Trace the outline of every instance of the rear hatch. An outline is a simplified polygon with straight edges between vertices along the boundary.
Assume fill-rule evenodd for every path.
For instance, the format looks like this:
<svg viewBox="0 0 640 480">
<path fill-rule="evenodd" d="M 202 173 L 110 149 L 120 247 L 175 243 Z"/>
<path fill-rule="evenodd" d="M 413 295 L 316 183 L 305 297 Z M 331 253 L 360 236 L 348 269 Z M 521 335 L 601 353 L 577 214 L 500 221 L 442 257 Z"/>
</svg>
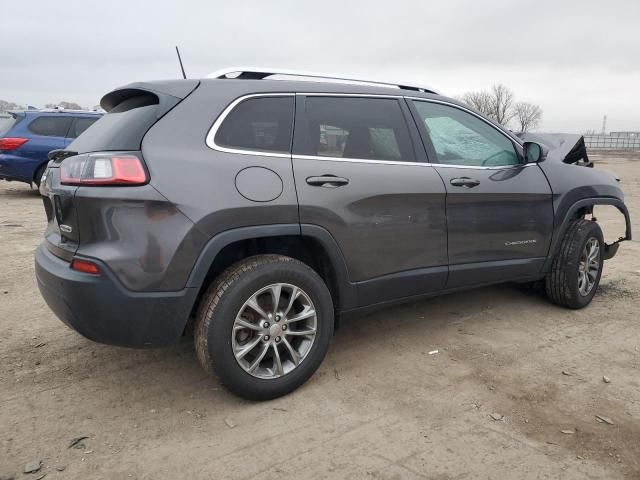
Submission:
<svg viewBox="0 0 640 480">
<path fill-rule="evenodd" d="M 79 213 L 82 189 L 110 188 L 110 184 L 97 182 L 78 185 L 61 182 L 61 165 L 65 160 L 78 163 L 79 156 L 88 158 L 108 152 L 120 152 L 138 157 L 143 161 L 140 151 L 143 138 L 146 133 L 155 123 L 195 89 L 200 82 L 194 80 L 184 80 L 133 84 L 110 92 L 102 98 L 101 105 L 108 113 L 86 130 L 64 150 L 57 150 L 50 152 L 48 165 L 41 182 L 40 188 L 48 223 L 45 235 L 47 248 L 55 255 L 69 261 L 77 251 L 81 240 L 80 236 Z"/>
</svg>

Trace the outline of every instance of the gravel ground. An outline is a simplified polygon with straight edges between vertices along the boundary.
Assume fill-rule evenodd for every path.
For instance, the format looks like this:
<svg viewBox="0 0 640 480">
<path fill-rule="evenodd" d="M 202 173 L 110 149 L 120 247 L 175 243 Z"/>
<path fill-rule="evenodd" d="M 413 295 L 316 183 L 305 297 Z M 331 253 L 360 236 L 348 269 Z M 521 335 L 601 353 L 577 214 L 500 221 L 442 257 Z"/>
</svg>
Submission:
<svg viewBox="0 0 640 480">
<path fill-rule="evenodd" d="M 285 398 L 257 404 L 236 398 L 201 371 L 190 342 L 159 350 L 133 350 L 94 344 L 62 325 L 47 308 L 36 289 L 32 253 L 41 240 L 46 220 L 39 196 L 25 185 L 0 181 L 0 326 L 0 476 L 19 479 L 100 478 L 184 478 L 239 479 L 306 478 L 439 479 L 462 478 L 640 478 L 640 242 L 624 242 L 617 256 L 606 264 L 600 289 L 590 307 L 575 312 L 550 305 L 542 295 L 522 292 L 514 286 L 504 285 L 441 297 L 383 311 L 343 323 L 321 368 L 305 386 Z M 640 160 L 596 158 L 597 166 L 616 172 L 622 180 L 633 219 L 640 218 Z M 607 206 L 595 211 L 610 241 L 623 232 L 623 218 Z M 26 464 L 33 462 L 37 473 L 23 474 Z M 72 439 L 87 436 L 71 448 Z"/>
</svg>

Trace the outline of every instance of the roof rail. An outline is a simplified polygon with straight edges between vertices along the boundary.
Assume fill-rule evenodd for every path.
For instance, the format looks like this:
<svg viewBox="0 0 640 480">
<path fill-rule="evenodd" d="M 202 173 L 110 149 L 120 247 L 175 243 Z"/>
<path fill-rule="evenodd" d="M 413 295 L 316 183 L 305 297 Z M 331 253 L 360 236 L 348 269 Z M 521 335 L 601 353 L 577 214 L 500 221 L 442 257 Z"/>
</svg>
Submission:
<svg viewBox="0 0 640 480">
<path fill-rule="evenodd" d="M 340 74 L 336 75 L 332 74 L 292 70 L 286 70 L 275 68 L 241 67 L 232 67 L 216 71 L 208 75 L 207 78 L 226 79 L 264 79 L 268 77 L 276 75 L 300 77 L 321 81 L 325 80 L 375 86 L 392 87 L 407 90 L 438 94 L 438 91 L 430 87 L 424 86 L 410 85 L 402 83 L 392 83 L 360 79 Z M 229 75 L 235 74 L 234 77 Z"/>
</svg>

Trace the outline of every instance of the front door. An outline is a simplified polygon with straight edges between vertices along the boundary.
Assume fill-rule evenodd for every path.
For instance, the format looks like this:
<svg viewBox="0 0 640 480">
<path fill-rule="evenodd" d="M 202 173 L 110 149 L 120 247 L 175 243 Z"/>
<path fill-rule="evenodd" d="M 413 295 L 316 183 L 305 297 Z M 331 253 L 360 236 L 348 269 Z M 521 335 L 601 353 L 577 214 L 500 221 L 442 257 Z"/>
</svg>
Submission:
<svg viewBox="0 0 640 480">
<path fill-rule="evenodd" d="M 447 288 L 452 288 L 532 276 L 539 273 L 548 252 L 552 232 L 553 216 L 551 189 L 543 173 L 537 164 L 525 164 L 518 144 L 504 132 L 480 117 L 456 106 L 433 102 L 413 100 L 412 104 L 428 150 L 436 169 L 444 181 L 447 192 L 448 252 L 450 272 Z"/>
<path fill-rule="evenodd" d="M 296 115 L 293 156 L 294 174 L 300 209 L 300 223 L 321 226 L 331 233 L 340 247 L 346 261 L 351 281 L 357 283 L 360 303 L 366 305 L 443 289 L 447 277 L 445 191 L 442 181 L 433 167 L 418 162 L 401 99 L 316 95 L 298 95 L 296 101 Z"/>
</svg>

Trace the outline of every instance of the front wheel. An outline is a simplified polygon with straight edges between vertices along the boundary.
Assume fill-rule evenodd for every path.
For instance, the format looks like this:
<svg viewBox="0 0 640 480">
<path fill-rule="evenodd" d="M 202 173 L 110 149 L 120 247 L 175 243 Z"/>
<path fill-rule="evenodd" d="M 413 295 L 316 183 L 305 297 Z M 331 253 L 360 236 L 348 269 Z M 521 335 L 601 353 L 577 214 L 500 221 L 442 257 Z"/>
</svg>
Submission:
<svg viewBox="0 0 640 480">
<path fill-rule="evenodd" d="M 578 309 L 587 306 L 591 301 L 597 290 L 602 273 L 603 261 L 602 254 L 604 247 L 603 234 L 598 224 L 594 221 L 580 219 L 573 222 L 569 227 L 563 239 L 559 251 L 552 264 L 551 271 L 545 279 L 546 292 L 549 299 L 555 304 L 569 308 Z"/>
<path fill-rule="evenodd" d="M 333 330 L 334 316 L 332 299 L 326 285 L 316 272 L 301 262 L 281 255 L 260 255 L 248 258 L 229 267 L 208 289 L 198 311 L 194 335 L 197 355 L 204 368 L 215 373 L 226 387 L 241 397 L 257 400 L 266 400 L 287 394 L 302 385 L 316 370 L 325 356 Z"/>
</svg>

